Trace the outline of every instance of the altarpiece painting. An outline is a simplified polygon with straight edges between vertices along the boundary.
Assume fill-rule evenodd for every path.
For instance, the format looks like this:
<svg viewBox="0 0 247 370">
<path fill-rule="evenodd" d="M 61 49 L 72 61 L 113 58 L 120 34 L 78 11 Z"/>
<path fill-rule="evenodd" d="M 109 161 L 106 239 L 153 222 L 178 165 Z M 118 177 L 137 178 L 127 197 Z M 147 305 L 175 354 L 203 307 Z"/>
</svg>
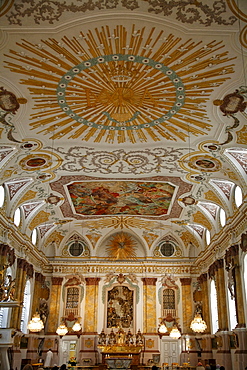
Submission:
<svg viewBox="0 0 247 370">
<path fill-rule="evenodd" d="M 115 328 L 119 327 L 126 328 L 133 328 L 133 311 L 134 295 L 134 291 L 125 286 L 119 285 L 121 286 L 116 286 L 112 288 L 112 289 L 108 291 L 107 300 L 107 328 Z"/>
</svg>

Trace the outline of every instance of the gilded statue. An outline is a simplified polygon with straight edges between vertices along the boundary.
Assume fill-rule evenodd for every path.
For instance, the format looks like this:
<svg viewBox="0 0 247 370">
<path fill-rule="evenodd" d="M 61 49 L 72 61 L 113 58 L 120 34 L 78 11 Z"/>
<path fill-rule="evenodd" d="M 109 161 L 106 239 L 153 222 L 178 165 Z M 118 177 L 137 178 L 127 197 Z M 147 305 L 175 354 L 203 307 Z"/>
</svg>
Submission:
<svg viewBox="0 0 247 370">
<path fill-rule="evenodd" d="M 14 278 L 13 280 L 11 275 L 7 275 L 7 279 L 1 281 L 0 288 L 0 301 L 4 301 L 15 300 L 15 291 L 16 289 L 15 280 Z"/>
</svg>

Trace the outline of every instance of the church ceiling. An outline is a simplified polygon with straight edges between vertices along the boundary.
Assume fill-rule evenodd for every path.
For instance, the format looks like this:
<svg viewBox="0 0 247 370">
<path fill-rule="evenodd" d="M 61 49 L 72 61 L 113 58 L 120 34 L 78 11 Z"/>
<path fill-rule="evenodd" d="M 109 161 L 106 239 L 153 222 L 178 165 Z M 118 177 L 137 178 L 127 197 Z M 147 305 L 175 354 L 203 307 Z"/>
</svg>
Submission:
<svg viewBox="0 0 247 370">
<path fill-rule="evenodd" d="M 105 246 L 110 254 L 119 253 L 116 246 L 124 231 L 127 241 L 138 235 L 149 254 L 154 255 L 162 238 L 169 237 L 183 256 L 188 255 L 192 244 L 198 252 L 205 249 L 205 232 L 210 231 L 212 239 L 221 230 L 219 215 L 222 208 L 229 219 L 237 209 L 233 199 L 236 185 L 246 192 L 247 152 L 247 128 L 246 48 L 247 13 L 244 0 L 238 4 L 233 0 L 205 1 L 154 1 L 150 0 L 116 1 L 35 1 L 2 1 L 0 8 L 1 26 L 0 41 L 1 55 L 0 102 L 0 175 L 7 194 L 2 210 L 12 223 L 17 207 L 21 210 L 21 231 L 28 236 L 37 228 L 40 245 L 44 245 L 48 255 L 52 256 L 53 247 L 64 255 L 64 246 L 74 232 L 82 237 L 91 254 L 106 237 L 112 243 Z M 136 255 L 133 247 L 129 257 Z"/>
</svg>

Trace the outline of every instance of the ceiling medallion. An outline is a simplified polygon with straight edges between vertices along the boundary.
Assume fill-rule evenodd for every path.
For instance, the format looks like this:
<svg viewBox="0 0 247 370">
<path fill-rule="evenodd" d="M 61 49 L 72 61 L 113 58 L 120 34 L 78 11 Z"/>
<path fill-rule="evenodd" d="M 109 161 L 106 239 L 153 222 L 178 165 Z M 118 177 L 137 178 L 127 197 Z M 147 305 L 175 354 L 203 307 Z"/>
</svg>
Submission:
<svg viewBox="0 0 247 370">
<path fill-rule="evenodd" d="M 149 32 L 144 28 L 134 30 L 135 26 L 127 28 L 120 25 L 111 30 L 107 27 L 88 31 L 70 39 L 64 36 L 60 41 L 50 38 L 37 45 L 24 40 L 20 45 L 21 51 L 11 50 L 9 56 L 12 60 L 6 62 L 11 71 L 26 75 L 20 82 L 27 85 L 35 102 L 31 128 L 38 129 L 38 133 L 49 134 L 51 139 L 60 139 L 64 137 L 88 141 L 114 143 L 135 142 L 144 142 L 149 140 L 158 141 L 162 138 L 175 141 L 180 140 L 185 141 L 188 136 L 188 123 L 191 136 L 206 135 L 211 126 L 206 115 L 206 105 L 214 89 L 222 85 L 234 70 L 225 50 L 220 51 L 224 45 L 213 40 L 205 45 L 201 42 L 195 42 L 190 39 L 183 41 L 171 34 L 164 36 L 164 32 L 153 29 Z"/>
<path fill-rule="evenodd" d="M 181 80 L 173 70 L 161 63 L 157 64 L 154 60 L 139 56 L 131 58 L 131 55 L 117 54 L 119 55 L 103 55 L 99 63 L 99 58 L 94 58 L 73 67 L 62 77 L 58 84 L 57 91 L 57 95 L 58 103 L 63 111 L 71 118 L 76 121 L 97 129 L 114 130 L 133 130 L 151 127 L 159 124 L 168 120 L 179 111 L 184 104 L 185 98 L 184 86 Z M 77 113 L 73 106 L 75 98 L 71 100 L 69 97 L 69 93 L 74 86 L 74 82 L 82 84 L 77 91 L 80 96 L 80 104 L 84 110 L 91 106 L 95 108 L 89 115 L 89 119 L 83 118 L 84 115 Z M 94 78 L 100 87 L 85 87 L 86 82 L 79 80 L 84 77 L 84 73 L 94 73 Z M 156 75 L 156 84 L 159 80 L 159 87 L 154 86 L 154 81 L 149 87 L 145 80 L 149 79 L 153 80 L 152 73 Z M 116 114 L 125 116 L 129 114 L 129 119 L 119 123 L 114 117 Z M 96 68 L 100 62 L 101 67 L 105 63 L 104 75 L 101 75 L 101 71 Z M 150 107 L 156 108 L 156 118 L 152 119 Z M 144 80 L 140 78 L 140 70 L 147 74 Z M 115 76 L 115 69 L 121 69 L 122 73 Z M 126 63 L 125 73 L 120 63 Z M 164 90 L 164 86 L 169 87 L 169 91 Z M 147 117 L 149 111 L 149 120 L 142 118 Z M 136 71 L 132 78 L 132 70 Z M 118 82 L 116 85 L 110 82 Z M 156 69 L 153 73 L 152 68 Z M 119 85 L 120 81 L 123 85 Z"/>
<path fill-rule="evenodd" d="M 221 162 L 217 159 L 208 155 L 198 155 L 193 157 L 192 157 L 188 163 L 189 167 L 205 172 L 212 172 L 219 171 L 221 168 Z"/>
</svg>

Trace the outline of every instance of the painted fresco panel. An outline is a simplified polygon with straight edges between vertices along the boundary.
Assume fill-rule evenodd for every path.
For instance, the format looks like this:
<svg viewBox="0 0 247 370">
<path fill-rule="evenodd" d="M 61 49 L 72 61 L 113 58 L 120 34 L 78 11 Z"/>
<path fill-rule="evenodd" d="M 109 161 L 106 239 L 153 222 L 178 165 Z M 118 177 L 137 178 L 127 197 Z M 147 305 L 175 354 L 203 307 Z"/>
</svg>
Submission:
<svg viewBox="0 0 247 370">
<path fill-rule="evenodd" d="M 173 196 L 175 192 L 176 187 L 168 183 L 160 182 L 145 182 L 123 181 L 103 181 L 101 182 L 74 182 L 67 186 L 68 191 L 74 207 L 75 213 L 85 215 L 114 215 L 118 214 L 137 215 L 152 215 L 157 216 L 167 214 L 172 201 Z"/>
</svg>

